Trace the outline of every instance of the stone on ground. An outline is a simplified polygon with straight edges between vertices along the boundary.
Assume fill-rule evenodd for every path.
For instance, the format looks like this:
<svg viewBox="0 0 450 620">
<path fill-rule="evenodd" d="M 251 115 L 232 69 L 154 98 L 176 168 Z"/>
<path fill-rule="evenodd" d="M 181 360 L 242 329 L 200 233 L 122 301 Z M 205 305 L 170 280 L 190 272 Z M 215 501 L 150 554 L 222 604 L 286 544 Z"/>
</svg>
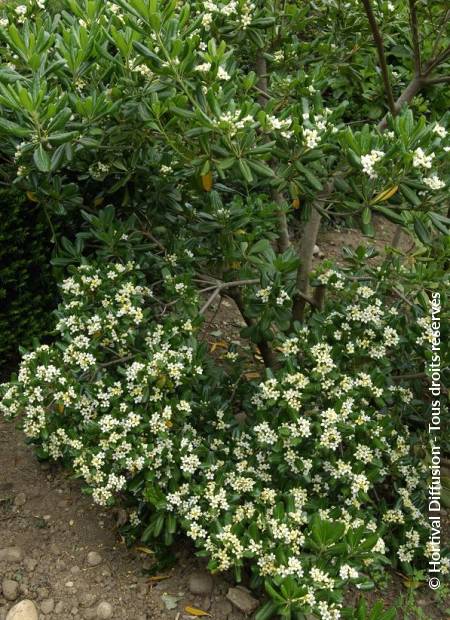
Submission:
<svg viewBox="0 0 450 620">
<path fill-rule="evenodd" d="M 112 618 L 113 613 L 113 609 L 111 604 L 107 602 L 104 601 L 99 603 L 97 607 L 96 613 L 98 618 L 102 620 L 107 620 L 111 618 Z"/>
<path fill-rule="evenodd" d="M 189 578 L 188 588 L 191 593 L 196 595 L 200 595 L 211 594 L 213 587 L 213 579 L 211 575 L 206 572 L 202 572 L 198 571 L 191 574 Z"/>
<path fill-rule="evenodd" d="M 87 563 L 91 566 L 93 567 L 98 565 L 102 562 L 102 558 L 100 554 L 94 551 L 92 551 L 88 553 L 87 558 Z"/>
<path fill-rule="evenodd" d="M 8 547 L 0 549 L 0 561 L 11 562 L 11 563 L 16 562 L 20 562 L 23 557 L 23 552 L 19 547 L 15 546 L 10 546 L 12 547 Z"/>
<path fill-rule="evenodd" d="M 249 615 L 255 611 L 259 605 L 258 600 L 254 598 L 251 594 L 244 589 L 239 587 L 234 588 L 230 588 L 226 596 L 229 601 L 237 608 L 245 614 Z"/>
<path fill-rule="evenodd" d="M 17 604 L 12 607 L 7 615 L 6 620 L 38 620 L 38 613 L 35 604 L 30 600 L 25 600 L 21 601 Z"/>
<path fill-rule="evenodd" d="M 18 595 L 19 587 L 19 582 L 6 578 L 2 582 L 2 590 L 4 598 L 9 601 L 13 601 L 17 599 Z"/>
</svg>

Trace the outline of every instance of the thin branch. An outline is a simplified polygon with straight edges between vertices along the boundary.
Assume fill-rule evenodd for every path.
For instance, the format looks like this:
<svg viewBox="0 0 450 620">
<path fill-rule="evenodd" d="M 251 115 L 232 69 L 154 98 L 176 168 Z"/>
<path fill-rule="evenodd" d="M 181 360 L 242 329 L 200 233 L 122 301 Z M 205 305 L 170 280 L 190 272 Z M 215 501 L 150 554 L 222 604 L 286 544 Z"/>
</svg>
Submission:
<svg viewBox="0 0 450 620">
<path fill-rule="evenodd" d="M 324 308 L 325 304 L 326 286 L 322 285 L 315 287 L 314 294 L 312 302 L 313 301 L 314 305 L 317 310 L 322 311 Z"/>
<path fill-rule="evenodd" d="M 383 39 L 378 26 L 373 10 L 371 0 L 361 0 L 366 12 L 372 34 L 373 39 L 378 51 L 379 63 L 380 67 L 389 109 L 392 114 L 395 115 L 395 105 L 386 59 Z"/>
<path fill-rule="evenodd" d="M 321 216 L 319 212 L 313 205 L 310 217 L 305 226 L 300 242 L 299 257 L 300 255 L 300 264 L 297 272 L 296 291 L 293 300 L 293 304 L 292 321 L 303 321 L 307 300 L 309 277 L 312 265 L 313 253 L 320 226 Z"/>
<path fill-rule="evenodd" d="M 416 0 L 409 0 L 410 16 L 411 29 L 413 48 L 413 58 L 415 73 L 416 76 L 420 76 L 422 72 L 421 52 L 420 47 L 419 36 L 418 21 L 416 9 Z"/>
<path fill-rule="evenodd" d="M 301 291 L 297 291 L 297 293 L 295 293 L 313 307 L 316 307 L 317 304 L 316 303 L 314 300 L 314 298 L 312 298 Z"/>
<path fill-rule="evenodd" d="M 419 372 L 421 373 L 413 373 L 401 375 L 398 375 L 392 376 L 392 380 L 395 381 L 409 380 L 416 379 L 423 379 L 427 378 L 428 375 L 424 372 Z"/>
<path fill-rule="evenodd" d="M 278 227 L 279 239 L 278 248 L 281 253 L 283 253 L 290 247 L 290 243 L 288 226 L 286 213 L 280 208 L 277 213 Z M 278 191 L 274 189 L 272 192 L 272 198 L 276 204 L 280 206 L 280 207 L 284 204 L 285 200 L 282 194 Z"/>
<path fill-rule="evenodd" d="M 255 65 L 256 73 L 258 77 L 257 87 L 260 94 L 258 98 L 258 103 L 264 108 L 269 98 L 268 92 L 267 69 L 267 65 L 266 60 L 261 53 L 257 55 Z"/>
<path fill-rule="evenodd" d="M 446 75 L 442 76 L 437 76 L 433 78 L 428 78 L 426 81 L 426 85 L 431 85 L 445 83 L 450 83 L 450 75 Z"/>
<path fill-rule="evenodd" d="M 394 287 L 392 290 L 393 294 L 394 293 L 401 299 L 411 307 L 415 307 L 413 303 L 404 296 L 403 293 L 396 288 Z"/>
<path fill-rule="evenodd" d="M 200 310 L 199 314 L 202 315 L 205 313 L 208 308 L 213 302 L 220 293 L 221 289 L 220 287 L 217 287 L 209 298 L 205 303 Z"/>
<path fill-rule="evenodd" d="M 128 355 L 121 358 L 104 363 L 99 364 L 100 367 L 104 368 L 113 365 L 125 362 L 135 358 L 135 355 Z"/>
<path fill-rule="evenodd" d="M 151 240 L 152 241 L 164 252 L 166 252 L 166 248 L 164 246 L 158 239 L 153 236 L 153 234 L 147 231 L 143 230 L 139 230 L 140 233 Z"/>
<path fill-rule="evenodd" d="M 254 320 L 247 314 L 243 300 L 239 289 L 234 289 L 229 292 L 229 296 L 234 300 L 247 326 L 250 327 L 254 326 Z M 276 359 L 275 354 L 267 341 L 260 341 L 257 345 L 263 359 L 265 366 L 271 368 L 275 367 Z"/>
<path fill-rule="evenodd" d="M 431 72 L 446 60 L 450 57 L 450 45 L 448 45 L 443 51 L 430 61 L 429 61 L 425 67 L 423 75 L 426 76 L 430 75 Z"/>
<path fill-rule="evenodd" d="M 433 48 L 431 54 L 432 57 L 434 57 L 437 49 L 438 49 L 443 32 L 446 30 L 446 27 L 450 18 L 450 9 L 446 10 L 448 11 L 443 12 L 442 17 L 439 24 L 435 29 L 435 40 Z"/>
<path fill-rule="evenodd" d="M 251 279 L 247 280 L 242 280 L 227 282 L 218 283 L 216 286 L 212 286 L 202 290 L 201 292 L 205 292 L 213 289 L 213 292 L 205 303 L 200 310 L 200 315 L 203 315 L 208 308 L 222 291 L 228 288 L 236 288 L 242 286 L 250 285 L 259 283 L 261 281 L 258 279 Z"/>
<path fill-rule="evenodd" d="M 426 82 L 424 78 L 418 77 L 414 77 L 407 86 L 395 102 L 393 115 L 396 116 L 401 110 L 404 104 L 409 103 L 414 97 L 422 88 Z M 384 131 L 387 127 L 388 115 L 385 115 L 383 119 L 378 123 L 377 127 L 380 131 Z"/>
<path fill-rule="evenodd" d="M 409 380 L 422 379 L 426 381 L 430 384 L 432 384 L 432 378 L 424 372 L 421 373 L 415 373 L 400 375 L 393 376 L 391 377 L 394 382 L 405 380 Z M 448 395 L 448 390 L 446 386 L 440 381 L 440 387 L 443 394 Z"/>
</svg>

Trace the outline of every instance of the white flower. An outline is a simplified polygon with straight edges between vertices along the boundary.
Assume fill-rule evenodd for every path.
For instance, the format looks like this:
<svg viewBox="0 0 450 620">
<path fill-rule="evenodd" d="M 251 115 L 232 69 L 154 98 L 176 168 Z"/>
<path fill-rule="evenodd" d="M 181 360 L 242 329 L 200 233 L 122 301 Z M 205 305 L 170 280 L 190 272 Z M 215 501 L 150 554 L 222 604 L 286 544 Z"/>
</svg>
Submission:
<svg viewBox="0 0 450 620">
<path fill-rule="evenodd" d="M 208 29 L 210 26 L 212 22 L 212 14 L 210 13 L 205 13 L 203 16 L 202 21 L 202 25 L 206 28 Z"/>
<path fill-rule="evenodd" d="M 21 16 L 25 15 L 27 11 L 27 7 L 24 5 L 18 5 L 15 9 L 15 11 L 17 15 Z"/>
<path fill-rule="evenodd" d="M 272 290 L 270 286 L 268 287 L 259 289 L 256 293 L 255 296 L 263 302 L 261 303 L 267 303 L 269 300 L 270 295 Z"/>
<path fill-rule="evenodd" d="M 442 138 L 445 138 L 447 134 L 446 128 L 442 126 L 438 123 L 437 122 L 433 129 L 433 132 Z"/>
<path fill-rule="evenodd" d="M 320 141 L 320 137 L 317 130 L 315 129 L 310 129 L 306 128 L 304 129 L 303 130 L 303 134 L 306 142 L 306 146 L 310 149 L 314 148 L 318 145 Z"/>
<path fill-rule="evenodd" d="M 230 74 L 222 67 L 220 67 L 218 68 L 217 77 L 220 80 L 229 81 L 231 77 Z"/>
<path fill-rule="evenodd" d="M 441 189 L 445 187 L 445 182 L 438 178 L 439 177 L 435 174 L 434 174 L 429 177 L 425 177 L 422 182 L 430 188 L 430 189 L 435 190 Z"/>
<path fill-rule="evenodd" d="M 207 72 L 209 71 L 211 67 L 211 63 L 207 62 L 206 62 L 196 66 L 195 69 L 197 71 L 203 72 Z"/>
<path fill-rule="evenodd" d="M 384 152 L 376 150 L 373 150 L 368 154 L 361 156 L 361 161 L 363 172 L 368 175 L 372 179 L 376 179 L 378 175 L 377 174 L 374 169 L 375 164 L 383 158 Z"/>
<path fill-rule="evenodd" d="M 432 161 L 435 156 L 434 152 L 427 156 L 423 150 L 423 149 L 419 147 L 415 151 L 413 157 L 413 167 L 422 167 L 428 169 L 430 169 L 432 165 Z"/>
</svg>

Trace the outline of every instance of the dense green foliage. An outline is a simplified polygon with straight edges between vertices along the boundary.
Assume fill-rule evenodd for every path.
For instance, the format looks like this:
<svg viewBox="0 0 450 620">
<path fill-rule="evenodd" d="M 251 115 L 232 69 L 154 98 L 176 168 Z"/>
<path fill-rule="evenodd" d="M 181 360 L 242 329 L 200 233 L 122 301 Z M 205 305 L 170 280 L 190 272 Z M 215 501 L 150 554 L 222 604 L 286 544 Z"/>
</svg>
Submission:
<svg viewBox="0 0 450 620">
<path fill-rule="evenodd" d="M 16 190 L 0 190 L 0 210 L 2 223 L 0 229 L 0 337 L 1 373 L 6 377 L 12 362 L 17 363 L 20 346 L 30 347 L 34 338 L 41 338 L 53 330 L 54 324 L 51 313 L 57 305 L 59 296 L 50 263 L 52 247 L 50 231 L 41 211 L 36 205 L 28 201 Z"/>
</svg>

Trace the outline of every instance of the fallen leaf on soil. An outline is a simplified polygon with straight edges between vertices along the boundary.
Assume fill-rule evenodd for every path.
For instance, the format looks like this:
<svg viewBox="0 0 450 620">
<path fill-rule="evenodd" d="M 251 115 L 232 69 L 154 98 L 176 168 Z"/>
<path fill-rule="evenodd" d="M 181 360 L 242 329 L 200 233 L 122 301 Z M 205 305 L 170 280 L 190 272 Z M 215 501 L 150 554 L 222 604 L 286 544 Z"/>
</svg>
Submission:
<svg viewBox="0 0 450 620">
<path fill-rule="evenodd" d="M 155 582 L 164 580 L 169 578 L 169 575 L 155 575 L 148 578 L 149 583 L 150 582 Z"/>
<path fill-rule="evenodd" d="M 171 610 L 176 609 L 178 603 L 181 599 L 182 597 L 181 596 L 177 596 L 171 595 L 164 593 L 161 597 L 165 606 L 167 610 Z"/>
<path fill-rule="evenodd" d="M 135 550 L 148 555 L 154 555 L 155 553 L 153 550 L 147 547 L 140 546 L 136 546 L 138 547 L 135 547 Z"/>
<path fill-rule="evenodd" d="M 215 351 L 217 349 L 215 348 L 221 347 L 225 348 L 228 346 L 226 342 L 224 341 L 219 341 L 221 340 L 213 342 L 210 351 L 211 353 Z"/>
<path fill-rule="evenodd" d="M 192 616 L 199 616 L 197 617 L 206 616 L 210 616 L 210 614 L 203 610 L 196 608 L 188 606 L 184 608 L 185 612 Z"/>
</svg>

